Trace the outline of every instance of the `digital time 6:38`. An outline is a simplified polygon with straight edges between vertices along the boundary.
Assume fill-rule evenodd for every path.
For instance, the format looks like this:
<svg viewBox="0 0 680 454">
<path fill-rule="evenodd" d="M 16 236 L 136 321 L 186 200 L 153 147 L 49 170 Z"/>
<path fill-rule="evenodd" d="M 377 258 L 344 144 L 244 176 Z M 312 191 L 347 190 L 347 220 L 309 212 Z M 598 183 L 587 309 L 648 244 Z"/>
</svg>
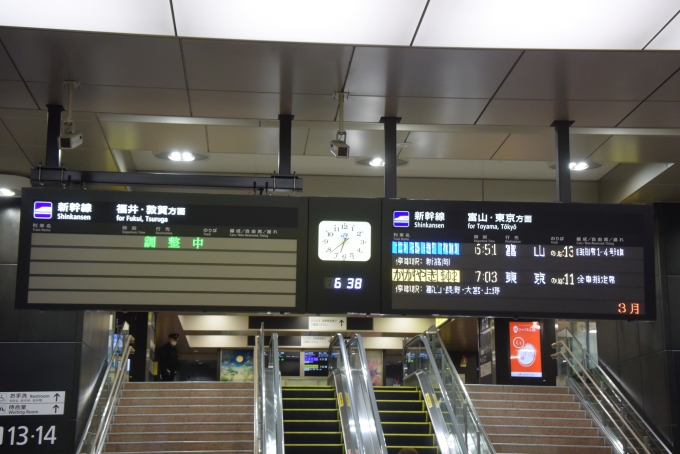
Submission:
<svg viewBox="0 0 680 454">
<path fill-rule="evenodd" d="M 28 427 L 24 426 L 10 427 L 6 429 L 2 426 L 0 426 L 0 446 L 4 445 L 15 446 L 22 446 L 27 444 L 31 440 L 36 441 L 38 445 L 42 445 L 44 442 L 48 442 L 53 445 L 57 439 L 55 426 L 48 427 L 46 433 L 42 425 L 35 428 L 35 434 L 31 433 Z"/>
<path fill-rule="evenodd" d="M 341 278 L 343 277 L 331 277 L 327 278 L 324 278 L 324 289 L 332 289 L 361 290 L 363 286 L 363 278 L 353 277 Z"/>
</svg>

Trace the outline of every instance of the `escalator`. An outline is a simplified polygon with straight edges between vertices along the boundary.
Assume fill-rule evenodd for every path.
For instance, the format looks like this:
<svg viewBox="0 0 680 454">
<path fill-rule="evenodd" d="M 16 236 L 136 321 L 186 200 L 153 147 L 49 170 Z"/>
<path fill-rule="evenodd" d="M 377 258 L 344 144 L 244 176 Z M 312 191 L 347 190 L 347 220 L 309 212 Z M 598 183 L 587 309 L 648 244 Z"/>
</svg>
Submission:
<svg viewBox="0 0 680 454">
<path fill-rule="evenodd" d="M 388 454 L 396 454 L 403 448 L 413 448 L 420 454 L 439 454 L 440 452 L 437 446 L 437 442 L 422 393 L 417 387 L 397 387 L 375 386 L 374 391 L 379 412 L 380 419 L 387 447 Z"/>
<path fill-rule="evenodd" d="M 315 454 L 319 453 L 340 454 L 344 453 L 337 398 L 335 389 L 331 387 L 308 388 L 284 387 L 282 391 L 283 399 L 283 407 L 285 450 L 286 454 Z"/>
</svg>

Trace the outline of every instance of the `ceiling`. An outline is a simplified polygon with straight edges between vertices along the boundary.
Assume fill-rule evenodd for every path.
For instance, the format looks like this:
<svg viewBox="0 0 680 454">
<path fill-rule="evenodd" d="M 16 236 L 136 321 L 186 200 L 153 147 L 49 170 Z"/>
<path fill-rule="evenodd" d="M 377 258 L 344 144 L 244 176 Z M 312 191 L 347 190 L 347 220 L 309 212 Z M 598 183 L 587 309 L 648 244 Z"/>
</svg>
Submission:
<svg viewBox="0 0 680 454">
<path fill-rule="evenodd" d="M 530 0 L 513 2 L 513 10 L 494 0 L 478 5 L 463 1 L 388 0 L 344 1 L 341 10 L 355 21 L 338 20 L 339 33 L 329 33 L 327 7 L 337 2 L 254 0 L 250 2 L 203 0 L 102 1 L 95 8 L 89 1 L 74 1 L 75 13 L 57 24 L 50 12 L 56 6 L 45 0 L 0 3 L 0 172 L 24 175 L 44 160 L 47 103 L 67 103 L 63 80 L 78 80 L 73 103 L 75 126 L 85 136 L 82 147 L 62 152 L 64 166 L 76 170 L 209 172 L 269 175 L 277 166 L 279 114 L 293 114 L 293 168 L 299 175 L 382 176 L 382 169 L 358 165 L 354 159 L 384 155 L 381 116 L 401 116 L 398 132 L 399 156 L 409 163 L 398 170 L 400 177 L 554 180 L 554 136 L 550 126 L 554 120 L 574 120 L 571 142 L 572 159 L 601 163 L 601 168 L 571 173 L 574 180 L 599 182 L 623 163 L 638 166 L 680 162 L 680 52 L 680 20 L 676 1 L 659 0 L 641 7 L 640 2 L 604 0 L 589 8 L 579 0 L 556 23 L 554 7 Z M 338 127 L 338 107 L 333 92 L 350 92 L 344 108 L 352 159 L 335 160 L 327 151 Z M 154 157 L 155 151 L 189 150 L 209 156 L 207 160 L 179 164 Z M 502 40 L 488 30 L 493 24 L 514 31 Z M 596 21 L 601 26 L 585 36 L 577 31 Z M 519 32 L 526 20 L 544 25 Z M 275 16 L 286 26 L 264 27 Z M 460 27 L 442 23 L 441 18 L 453 19 Z"/>
</svg>

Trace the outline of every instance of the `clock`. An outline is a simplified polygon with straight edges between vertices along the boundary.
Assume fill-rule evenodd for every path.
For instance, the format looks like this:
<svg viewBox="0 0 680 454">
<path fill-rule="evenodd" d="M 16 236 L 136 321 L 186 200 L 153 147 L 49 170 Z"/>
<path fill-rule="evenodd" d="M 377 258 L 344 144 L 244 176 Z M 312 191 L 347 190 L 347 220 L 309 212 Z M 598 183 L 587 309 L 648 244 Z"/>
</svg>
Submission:
<svg viewBox="0 0 680 454">
<path fill-rule="evenodd" d="M 319 222 L 318 253 L 318 257 L 324 261 L 354 261 L 363 262 L 368 261 L 371 257 L 371 225 L 369 222 L 351 221 L 325 221 Z"/>
</svg>

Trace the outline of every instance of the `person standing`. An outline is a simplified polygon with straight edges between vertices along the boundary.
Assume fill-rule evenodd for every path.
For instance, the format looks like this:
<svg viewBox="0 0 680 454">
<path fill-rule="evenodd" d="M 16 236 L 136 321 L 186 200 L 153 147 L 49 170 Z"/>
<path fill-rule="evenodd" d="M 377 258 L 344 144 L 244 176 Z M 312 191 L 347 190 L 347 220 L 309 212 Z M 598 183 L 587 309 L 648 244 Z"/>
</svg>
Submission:
<svg viewBox="0 0 680 454">
<path fill-rule="evenodd" d="M 161 381 L 174 381 L 179 367 L 179 359 L 176 345 L 179 338 L 179 334 L 173 333 L 168 336 L 168 342 L 160 350 L 160 358 L 159 365 Z"/>
</svg>

